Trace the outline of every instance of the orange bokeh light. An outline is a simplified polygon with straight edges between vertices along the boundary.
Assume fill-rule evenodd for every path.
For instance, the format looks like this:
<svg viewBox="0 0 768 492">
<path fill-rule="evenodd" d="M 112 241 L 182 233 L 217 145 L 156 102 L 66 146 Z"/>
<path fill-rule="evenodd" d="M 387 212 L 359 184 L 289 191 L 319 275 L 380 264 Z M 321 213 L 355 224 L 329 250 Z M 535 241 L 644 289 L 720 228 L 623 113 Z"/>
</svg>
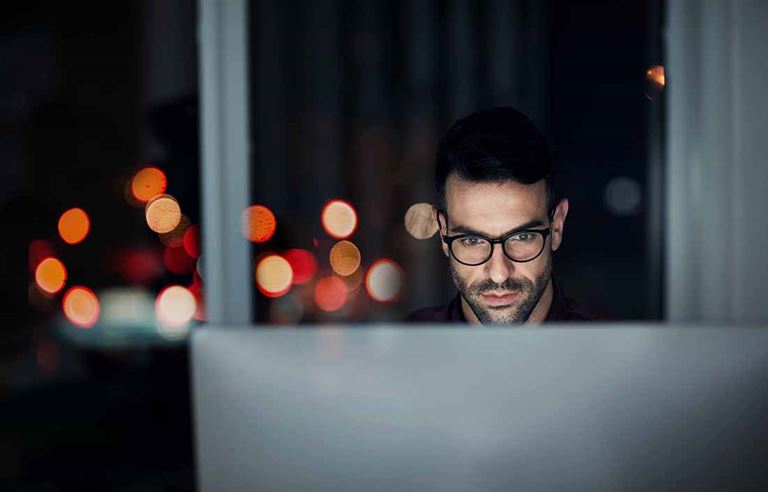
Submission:
<svg viewBox="0 0 768 492">
<path fill-rule="evenodd" d="M 172 285 L 162 290 L 158 295 L 156 299 L 155 306 L 157 318 L 163 325 L 175 327 L 186 325 L 190 321 L 197 310 L 197 302 L 193 293 L 188 289 L 179 285 Z"/>
<path fill-rule="evenodd" d="M 76 286 L 69 289 L 65 294 L 62 301 L 62 305 L 65 316 L 70 322 L 79 327 L 84 328 L 90 328 L 97 322 L 100 312 L 100 305 L 97 297 L 92 290 L 82 286 Z"/>
<path fill-rule="evenodd" d="M 90 229 L 90 220 L 86 212 L 80 208 L 73 208 L 64 212 L 61 216 L 58 222 L 58 229 L 60 237 L 67 243 L 73 245 L 82 242 L 86 237 Z"/>
<path fill-rule="evenodd" d="M 359 268 L 361 261 L 361 254 L 356 245 L 351 242 L 346 240 L 342 240 L 335 244 L 331 249 L 329 256 L 329 261 L 332 268 L 336 273 L 342 276 L 348 276 L 353 274 Z"/>
<path fill-rule="evenodd" d="M 147 205 L 145 211 L 146 221 L 150 229 L 159 234 L 167 233 L 173 231 L 179 224 L 182 216 L 180 207 L 176 199 L 169 195 L 159 195 L 151 200 Z"/>
<path fill-rule="evenodd" d="M 370 297 L 379 302 L 391 302 L 398 299 L 402 288 L 404 274 L 402 269 L 397 263 L 392 260 L 384 258 L 377 261 L 370 268 L 365 278 L 366 289 Z"/>
<path fill-rule="evenodd" d="M 257 265 L 255 275 L 257 286 L 262 293 L 268 297 L 278 297 L 283 295 L 289 291 L 293 282 L 293 270 L 288 260 L 278 255 L 273 254 L 263 258 Z"/>
<path fill-rule="evenodd" d="M 247 239 L 253 242 L 260 243 L 268 241 L 274 235 L 276 228 L 276 217 L 270 209 L 262 205 L 254 205 L 247 208 L 243 211 L 241 227 L 242 233 Z"/>
<path fill-rule="evenodd" d="M 165 193 L 167 186 L 167 179 L 165 173 L 161 170 L 155 167 L 146 167 L 137 172 L 132 179 L 131 184 L 131 190 L 134 197 L 141 202 L 146 203 L 158 195 Z"/>
<path fill-rule="evenodd" d="M 656 84 L 661 87 L 665 87 L 665 71 L 663 66 L 659 65 L 655 65 L 647 69 L 646 74 L 647 79 L 651 80 Z"/>
<path fill-rule="evenodd" d="M 67 278 L 67 272 L 63 263 L 57 258 L 49 257 L 39 263 L 35 271 L 35 277 L 38 287 L 45 292 L 52 294 L 59 292 L 63 287 Z"/>
<path fill-rule="evenodd" d="M 330 312 L 335 311 L 343 307 L 347 300 L 348 296 L 346 284 L 340 278 L 333 276 L 329 276 L 321 279 L 317 282 L 314 292 L 315 303 L 321 310 Z"/>
<path fill-rule="evenodd" d="M 357 226 L 357 215 L 354 209 L 348 202 L 341 200 L 332 200 L 326 204 L 321 213 L 321 222 L 326 232 L 331 236 L 337 239 L 345 239 L 353 234 Z"/>
</svg>

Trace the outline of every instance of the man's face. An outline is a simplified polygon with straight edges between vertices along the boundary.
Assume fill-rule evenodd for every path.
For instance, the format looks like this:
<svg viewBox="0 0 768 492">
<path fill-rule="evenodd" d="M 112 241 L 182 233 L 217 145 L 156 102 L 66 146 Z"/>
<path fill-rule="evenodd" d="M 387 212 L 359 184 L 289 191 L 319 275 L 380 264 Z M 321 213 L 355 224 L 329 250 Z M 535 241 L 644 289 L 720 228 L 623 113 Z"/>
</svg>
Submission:
<svg viewBox="0 0 768 492">
<path fill-rule="evenodd" d="M 444 253 L 448 256 L 452 277 L 460 293 L 472 311 L 481 323 L 522 323 L 526 321 L 539 303 L 550 281 L 552 265 L 552 252 L 559 248 L 562 238 L 563 225 L 568 208 L 568 200 L 562 200 L 556 207 L 550 236 L 546 239 L 544 250 L 536 259 L 524 263 L 514 262 L 505 256 L 500 244 L 494 245 L 493 254 L 487 262 L 476 266 L 466 266 L 456 261 L 450 254 L 447 245 L 443 244 Z M 452 175 L 447 179 L 445 197 L 448 218 L 446 227 L 445 217 L 441 217 L 441 234 L 452 236 L 460 234 L 478 234 L 493 238 L 499 238 L 519 228 L 544 229 L 550 226 L 550 220 L 548 215 L 546 186 L 543 180 L 531 185 L 526 185 L 510 181 L 495 183 L 480 183 L 468 181 Z"/>
</svg>

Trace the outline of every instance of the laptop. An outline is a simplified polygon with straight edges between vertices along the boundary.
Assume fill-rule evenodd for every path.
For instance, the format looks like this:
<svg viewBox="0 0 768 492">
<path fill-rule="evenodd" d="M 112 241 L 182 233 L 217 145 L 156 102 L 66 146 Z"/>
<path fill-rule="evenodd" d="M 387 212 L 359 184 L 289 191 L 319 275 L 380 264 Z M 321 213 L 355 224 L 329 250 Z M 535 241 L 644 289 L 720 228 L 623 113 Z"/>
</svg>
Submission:
<svg viewBox="0 0 768 492">
<path fill-rule="evenodd" d="M 198 481 L 201 491 L 484 491 L 758 489 L 768 487 L 768 330 L 759 328 L 674 327 L 667 325 L 602 325 L 455 329 L 447 326 L 352 325 L 344 327 L 206 327 L 195 332 L 192 341 L 192 375 Z"/>
</svg>

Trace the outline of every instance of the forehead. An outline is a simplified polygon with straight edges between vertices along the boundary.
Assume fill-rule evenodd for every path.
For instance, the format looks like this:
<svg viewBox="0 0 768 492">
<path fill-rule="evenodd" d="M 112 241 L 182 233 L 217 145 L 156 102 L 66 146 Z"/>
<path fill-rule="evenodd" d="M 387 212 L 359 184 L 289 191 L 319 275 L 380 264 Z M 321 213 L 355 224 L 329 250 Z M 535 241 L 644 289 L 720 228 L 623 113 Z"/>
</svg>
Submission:
<svg viewBox="0 0 768 492">
<path fill-rule="evenodd" d="M 474 182 L 462 179 L 452 175 L 447 179 L 445 195 L 446 206 L 451 226 L 460 225 L 491 234 L 500 234 L 531 220 L 546 221 L 547 209 L 547 194 L 544 180 L 528 185 L 509 180 L 500 182 Z"/>
</svg>

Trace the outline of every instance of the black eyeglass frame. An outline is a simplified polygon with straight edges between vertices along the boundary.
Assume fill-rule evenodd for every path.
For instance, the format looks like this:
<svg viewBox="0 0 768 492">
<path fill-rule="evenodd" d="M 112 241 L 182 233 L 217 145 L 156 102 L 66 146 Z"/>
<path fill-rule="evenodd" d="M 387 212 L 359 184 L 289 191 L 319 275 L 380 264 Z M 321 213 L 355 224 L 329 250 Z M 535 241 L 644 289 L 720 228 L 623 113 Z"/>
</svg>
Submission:
<svg viewBox="0 0 768 492">
<path fill-rule="evenodd" d="M 554 209 L 550 214 L 550 224 L 547 228 L 537 229 L 525 229 L 512 232 L 500 238 L 492 238 L 479 234 L 462 234 L 453 236 L 441 235 L 442 240 L 447 246 L 452 257 L 458 262 L 466 266 L 479 266 L 489 261 L 493 255 L 495 244 L 500 244 L 503 254 L 510 260 L 517 263 L 526 263 L 534 260 L 540 256 L 546 247 L 547 239 L 551 233 L 552 221 L 554 214 Z M 516 260 L 509 255 L 504 247 L 504 243 L 511 237 L 522 233 L 537 233 L 543 236 L 542 246 L 539 252 L 531 258 L 526 260 Z M 467 263 L 462 261 L 457 258 L 453 251 L 452 245 L 454 241 L 467 237 L 476 237 L 488 241 L 491 245 L 490 251 L 487 258 L 481 262 L 477 263 Z M 438 226 L 440 227 L 440 215 L 443 214 L 446 219 L 446 231 L 447 229 L 447 212 L 441 209 L 437 209 Z"/>
</svg>

